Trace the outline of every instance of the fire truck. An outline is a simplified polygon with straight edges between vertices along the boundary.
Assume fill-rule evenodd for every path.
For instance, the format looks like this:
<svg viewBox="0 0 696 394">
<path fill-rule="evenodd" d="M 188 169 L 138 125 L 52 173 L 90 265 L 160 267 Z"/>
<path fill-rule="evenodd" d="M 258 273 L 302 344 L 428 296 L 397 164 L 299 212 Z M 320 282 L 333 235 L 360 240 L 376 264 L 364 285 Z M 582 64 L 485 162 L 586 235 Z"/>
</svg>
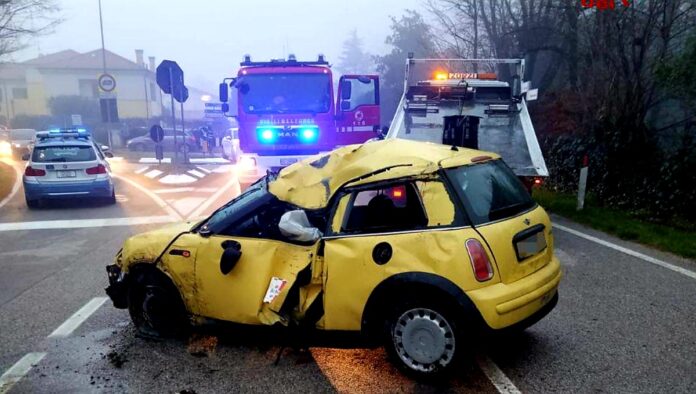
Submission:
<svg viewBox="0 0 696 394">
<path fill-rule="evenodd" d="M 332 150 L 340 146 L 363 142 L 380 135 L 379 78 L 375 75 L 344 75 L 339 78 L 337 92 L 334 96 L 334 81 L 331 67 L 322 54 L 314 61 L 299 61 L 293 54 L 284 59 L 256 62 L 246 55 L 236 77 L 225 79 L 220 85 L 220 98 L 224 115 L 236 118 L 238 125 L 238 139 L 240 152 L 238 160 L 238 175 L 242 184 L 249 184 L 265 174 L 266 170 L 277 170 L 311 155 Z"/>
<path fill-rule="evenodd" d="M 530 83 L 523 81 L 525 63 L 523 59 L 415 59 L 410 54 L 406 64 L 404 92 L 386 137 L 419 140 L 495 152 L 499 154 L 528 188 L 540 184 L 548 172 L 526 104 L 527 100 L 536 98 L 536 90 L 530 90 Z"/>
</svg>

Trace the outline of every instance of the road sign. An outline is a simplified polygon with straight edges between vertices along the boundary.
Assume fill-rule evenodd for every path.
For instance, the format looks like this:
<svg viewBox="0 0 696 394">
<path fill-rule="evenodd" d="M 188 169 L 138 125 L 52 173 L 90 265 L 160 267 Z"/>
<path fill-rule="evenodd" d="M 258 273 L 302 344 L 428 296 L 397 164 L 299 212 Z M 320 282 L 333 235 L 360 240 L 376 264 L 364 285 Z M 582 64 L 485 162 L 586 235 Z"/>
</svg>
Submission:
<svg viewBox="0 0 696 394">
<path fill-rule="evenodd" d="M 115 89 L 116 85 L 116 83 L 115 78 L 111 75 L 106 73 L 101 75 L 100 75 L 98 79 L 98 84 L 100 89 L 105 92 L 111 92 Z"/>
<path fill-rule="evenodd" d="M 184 103 L 188 99 L 189 95 L 189 91 L 187 87 L 186 87 L 182 85 L 180 86 L 175 86 L 172 91 L 173 96 L 176 101 L 180 103 Z"/>
<path fill-rule="evenodd" d="M 223 111 L 223 103 L 205 103 L 204 116 L 207 118 L 219 118 L 224 116 Z"/>
<path fill-rule="evenodd" d="M 526 94 L 526 100 L 528 101 L 532 101 L 537 100 L 538 96 L 538 89 L 530 89 Z"/>
<path fill-rule="evenodd" d="M 82 120 L 82 116 L 79 114 L 72 114 L 71 117 L 71 121 L 73 126 L 79 126 L 83 125 Z"/>
<path fill-rule="evenodd" d="M 150 129 L 150 136 L 153 141 L 157 143 L 161 142 L 163 140 L 164 132 L 161 126 L 157 125 L 153 125 Z"/>
<path fill-rule="evenodd" d="M 100 110 L 103 123 L 118 123 L 119 121 L 117 102 L 116 98 L 100 98 Z"/>
<path fill-rule="evenodd" d="M 169 60 L 163 60 L 157 68 L 156 71 L 156 80 L 159 87 L 167 94 L 171 94 L 174 86 L 184 86 L 184 78 L 183 71 L 176 62 Z"/>
</svg>

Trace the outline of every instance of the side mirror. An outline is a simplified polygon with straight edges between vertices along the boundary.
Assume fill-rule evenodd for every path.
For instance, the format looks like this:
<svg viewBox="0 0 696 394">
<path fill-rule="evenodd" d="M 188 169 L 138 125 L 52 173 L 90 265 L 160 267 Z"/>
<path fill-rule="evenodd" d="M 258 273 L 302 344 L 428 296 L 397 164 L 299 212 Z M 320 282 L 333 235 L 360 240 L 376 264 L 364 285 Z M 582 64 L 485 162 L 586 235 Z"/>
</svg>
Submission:
<svg viewBox="0 0 696 394">
<path fill-rule="evenodd" d="M 222 274 L 225 275 L 232 271 L 240 259 L 242 254 L 241 249 L 241 245 L 236 241 L 228 240 L 230 241 L 224 241 L 221 245 L 224 250 L 221 256 L 220 263 L 220 269 Z"/>
<path fill-rule="evenodd" d="M 103 152 L 105 157 L 109 158 L 113 158 L 114 156 L 114 154 L 110 151 L 105 151 L 107 152 Z"/>
<path fill-rule="evenodd" d="M 304 210 L 293 210 L 283 214 L 279 222 L 279 229 L 282 235 L 291 240 L 303 242 L 314 242 L 322 236 L 321 232 L 315 227 L 311 225 Z"/>
<path fill-rule="evenodd" d="M 341 100 L 350 100 L 350 99 L 352 95 L 352 85 L 350 81 L 351 80 L 345 80 L 345 79 L 341 81 L 341 87 L 340 85 L 341 91 Z"/>
<path fill-rule="evenodd" d="M 346 111 L 350 110 L 350 101 L 348 100 L 342 100 L 340 104 L 341 110 L 342 111 Z"/>
<path fill-rule="evenodd" d="M 224 82 L 219 84 L 219 98 L 220 102 L 224 103 L 228 102 L 229 98 L 229 92 L 227 83 Z"/>
<path fill-rule="evenodd" d="M 21 160 L 26 161 L 28 161 L 30 157 L 30 155 L 28 153 L 24 153 L 23 155 L 22 153 Z"/>
</svg>

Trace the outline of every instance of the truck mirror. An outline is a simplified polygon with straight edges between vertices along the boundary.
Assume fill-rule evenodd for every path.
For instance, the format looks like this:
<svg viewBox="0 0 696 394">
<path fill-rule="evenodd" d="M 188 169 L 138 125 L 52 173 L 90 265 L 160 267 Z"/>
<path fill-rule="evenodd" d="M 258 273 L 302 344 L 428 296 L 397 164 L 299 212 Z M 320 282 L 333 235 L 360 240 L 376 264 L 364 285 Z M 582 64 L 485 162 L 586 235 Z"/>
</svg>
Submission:
<svg viewBox="0 0 696 394">
<path fill-rule="evenodd" d="M 229 97 L 228 96 L 228 87 L 227 83 L 224 83 L 224 82 L 219 84 L 219 96 L 220 102 L 224 103 L 228 102 Z"/>
<path fill-rule="evenodd" d="M 342 111 L 346 111 L 350 110 L 350 101 L 348 100 L 342 100 L 340 104 L 341 110 Z"/>
<path fill-rule="evenodd" d="M 344 80 L 346 79 L 342 80 L 340 88 L 341 88 L 341 99 L 344 100 L 348 100 L 351 98 L 352 92 L 352 85 L 350 81 L 351 80 Z"/>
</svg>

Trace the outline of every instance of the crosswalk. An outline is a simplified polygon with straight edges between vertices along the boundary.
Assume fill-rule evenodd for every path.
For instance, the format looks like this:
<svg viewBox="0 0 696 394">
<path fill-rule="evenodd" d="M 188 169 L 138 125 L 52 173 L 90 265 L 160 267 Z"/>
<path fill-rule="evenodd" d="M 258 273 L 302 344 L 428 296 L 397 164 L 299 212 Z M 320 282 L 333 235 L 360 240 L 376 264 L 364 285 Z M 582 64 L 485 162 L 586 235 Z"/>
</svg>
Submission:
<svg viewBox="0 0 696 394">
<path fill-rule="evenodd" d="M 211 168 L 207 168 L 203 166 L 196 166 L 183 171 L 179 171 L 175 173 L 171 170 L 163 170 L 147 165 L 141 167 L 135 170 L 134 173 L 166 185 L 173 185 L 192 184 L 200 180 L 213 173 L 226 173 L 231 171 L 232 166 L 228 164 L 224 165 L 216 165 Z"/>
</svg>

